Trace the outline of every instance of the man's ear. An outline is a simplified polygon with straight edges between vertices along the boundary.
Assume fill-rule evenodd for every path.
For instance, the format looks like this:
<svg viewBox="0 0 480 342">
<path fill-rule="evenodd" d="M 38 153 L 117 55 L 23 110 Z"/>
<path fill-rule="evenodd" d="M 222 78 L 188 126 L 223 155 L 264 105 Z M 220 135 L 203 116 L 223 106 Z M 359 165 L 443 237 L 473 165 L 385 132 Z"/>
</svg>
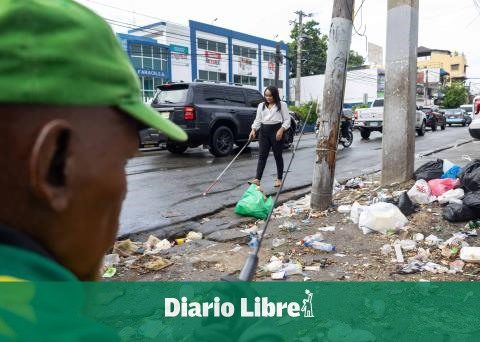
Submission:
<svg viewBox="0 0 480 342">
<path fill-rule="evenodd" d="M 44 125 L 41 129 L 36 138 L 29 158 L 30 176 L 30 183 L 34 194 L 42 201 L 53 210 L 57 211 L 61 211 L 68 207 L 71 195 L 71 180 L 73 164 L 72 149 L 72 127 L 66 120 L 53 120 Z"/>
</svg>

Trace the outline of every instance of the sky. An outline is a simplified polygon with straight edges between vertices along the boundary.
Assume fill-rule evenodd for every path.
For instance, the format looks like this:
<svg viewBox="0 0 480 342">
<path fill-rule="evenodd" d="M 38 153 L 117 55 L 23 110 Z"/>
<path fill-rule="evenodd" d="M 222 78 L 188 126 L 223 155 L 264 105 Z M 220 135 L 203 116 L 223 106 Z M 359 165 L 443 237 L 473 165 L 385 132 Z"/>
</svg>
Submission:
<svg viewBox="0 0 480 342">
<path fill-rule="evenodd" d="M 321 32 L 328 35 L 332 12 L 333 0 L 260 1 L 248 0 L 237 1 L 217 0 L 202 1 L 186 0 L 169 1 L 155 0 L 76 0 L 104 17 L 137 26 L 147 25 L 159 21 L 169 21 L 186 25 L 190 19 L 273 40 L 290 41 L 290 31 L 292 27 L 289 23 L 297 18 L 295 11 L 300 10 L 306 13 L 312 13 L 312 18 L 320 23 Z M 472 85 L 480 94 L 480 0 L 420 0 L 418 45 L 431 48 L 462 52 L 466 55 L 468 65 L 467 76 Z M 366 41 L 385 47 L 387 14 L 387 0 L 355 0 L 355 6 L 357 10 L 354 24 L 356 29 L 362 36 L 354 32 L 351 48 L 366 57 Z M 128 28 L 117 26 L 113 29 L 117 32 L 126 32 Z"/>
</svg>

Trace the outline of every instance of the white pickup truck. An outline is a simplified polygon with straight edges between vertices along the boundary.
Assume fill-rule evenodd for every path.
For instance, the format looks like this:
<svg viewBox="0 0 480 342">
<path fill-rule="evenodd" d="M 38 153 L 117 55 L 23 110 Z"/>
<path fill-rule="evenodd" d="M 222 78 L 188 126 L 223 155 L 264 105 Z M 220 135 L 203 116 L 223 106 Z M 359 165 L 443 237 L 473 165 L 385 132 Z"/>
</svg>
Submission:
<svg viewBox="0 0 480 342">
<path fill-rule="evenodd" d="M 355 128 L 359 128 L 362 139 L 369 139 L 371 132 L 374 131 L 382 132 L 383 124 L 384 100 L 383 98 L 376 98 L 371 104 L 369 108 L 357 109 L 354 114 L 355 120 Z M 419 136 L 423 136 L 425 134 L 426 120 L 426 114 L 416 108 L 416 124 L 415 128 Z"/>
</svg>

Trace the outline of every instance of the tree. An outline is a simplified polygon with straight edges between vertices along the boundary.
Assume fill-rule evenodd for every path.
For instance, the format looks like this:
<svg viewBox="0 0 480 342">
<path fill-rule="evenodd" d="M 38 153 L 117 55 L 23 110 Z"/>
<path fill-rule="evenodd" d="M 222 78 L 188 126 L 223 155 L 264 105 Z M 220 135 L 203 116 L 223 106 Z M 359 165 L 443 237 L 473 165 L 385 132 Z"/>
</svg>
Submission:
<svg viewBox="0 0 480 342">
<path fill-rule="evenodd" d="M 311 20 L 303 24 L 302 55 L 302 60 L 301 75 L 303 76 L 319 74 L 323 74 L 325 71 L 328 42 L 328 37 L 321 33 L 318 22 L 314 20 Z M 292 77 L 296 77 L 297 53 L 297 39 L 299 31 L 298 23 L 295 24 L 291 31 L 290 37 L 293 41 L 288 44 L 290 63 L 291 61 L 291 69 L 293 73 Z"/>
<path fill-rule="evenodd" d="M 324 74 L 326 66 L 328 43 L 328 36 L 321 33 L 318 22 L 314 20 L 311 20 L 306 22 L 303 26 L 302 53 L 302 59 L 301 76 Z M 288 43 L 289 55 L 292 74 L 292 77 L 296 77 L 297 49 L 298 25 L 296 22 L 289 35 L 293 42 Z M 354 67 L 364 65 L 364 57 L 358 54 L 357 52 L 350 50 L 348 63 L 348 67 Z"/>
<path fill-rule="evenodd" d="M 356 51 L 350 50 L 349 55 L 348 62 L 348 66 L 349 68 L 354 67 L 356 67 L 364 65 L 365 61 L 364 57 L 357 53 Z"/>
<path fill-rule="evenodd" d="M 443 91 L 444 93 L 443 106 L 447 108 L 456 108 L 465 103 L 467 99 L 468 92 L 464 84 L 460 82 L 453 82 L 450 86 L 445 86 Z"/>
</svg>

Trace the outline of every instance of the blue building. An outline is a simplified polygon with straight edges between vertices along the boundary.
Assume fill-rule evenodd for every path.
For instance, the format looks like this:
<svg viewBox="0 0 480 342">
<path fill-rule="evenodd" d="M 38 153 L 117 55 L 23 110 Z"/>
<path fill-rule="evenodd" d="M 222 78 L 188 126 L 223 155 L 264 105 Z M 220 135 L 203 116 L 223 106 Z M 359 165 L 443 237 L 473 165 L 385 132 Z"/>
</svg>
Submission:
<svg viewBox="0 0 480 342">
<path fill-rule="evenodd" d="M 275 50 L 277 42 L 216 26 L 189 20 L 189 27 L 167 22 L 160 22 L 130 30 L 127 34 L 118 34 L 124 48 L 127 52 L 141 80 L 143 97 L 147 100 L 152 97 L 156 86 L 166 82 L 189 82 L 196 80 L 236 83 L 262 91 L 267 86 L 274 84 L 275 64 Z M 280 92 L 286 101 L 289 96 L 288 81 L 289 65 L 285 58 L 284 63 L 280 65 Z M 287 44 L 281 43 L 280 48 L 283 55 L 287 55 Z"/>
</svg>

